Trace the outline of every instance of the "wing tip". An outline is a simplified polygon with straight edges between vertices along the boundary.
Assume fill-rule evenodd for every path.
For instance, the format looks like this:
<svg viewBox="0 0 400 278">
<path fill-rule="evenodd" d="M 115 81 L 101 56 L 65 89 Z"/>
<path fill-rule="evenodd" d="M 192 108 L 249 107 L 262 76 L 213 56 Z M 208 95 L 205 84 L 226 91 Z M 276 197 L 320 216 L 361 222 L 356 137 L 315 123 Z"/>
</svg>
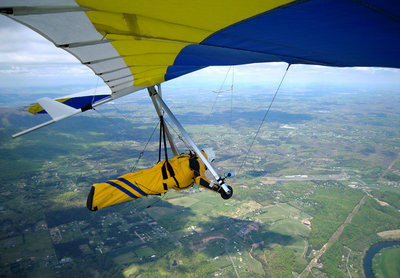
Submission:
<svg viewBox="0 0 400 278">
<path fill-rule="evenodd" d="M 93 199 L 95 191 L 95 187 L 93 186 L 92 186 L 88 196 L 86 205 L 89 210 L 92 211 L 96 211 L 98 210 L 97 206 L 93 208 Z"/>
</svg>

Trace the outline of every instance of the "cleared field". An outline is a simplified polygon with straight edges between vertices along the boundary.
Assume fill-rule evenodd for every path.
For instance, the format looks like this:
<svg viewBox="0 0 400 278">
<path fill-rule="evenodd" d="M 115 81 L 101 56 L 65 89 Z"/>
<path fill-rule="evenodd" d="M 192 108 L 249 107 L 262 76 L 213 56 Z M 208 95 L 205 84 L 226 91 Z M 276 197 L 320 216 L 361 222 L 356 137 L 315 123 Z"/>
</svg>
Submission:
<svg viewBox="0 0 400 278">
<path fill-rule="evenodd" d="M 136 253 L 138 257 L 149 257 L 155 255 L 156 255 L 157 252 L 153 249 L 150 247 L 145 247 L 147 248 L 142 248 L 135 250 L 135 254 Z"/>
<path fill-rule="evenodd" d="M 289 205 L 285 203 L 280 203 L 273 206 L 271 206 L 263 210 L 263 212 L 257 216 L 256 217 L 256 218 L 265 223 L 269 223 L 279 221 L 285 219 L 295 219 L 293 218 L 301 219 L 305 218 L 310 217 L 309 215 L 303 212 L 302 212 L 296 208 Z"/>
<path fill-rule="evenodd" d="M 191 197 L 186 197 L 186 196 L 184 197 L 171 199 L 167 201 L 172 204 L 177 206 L 190 207 L 194 204 L 198 202 L 199 202 L 199 200 L 195 198 Z"/>
<path fill-rule="evenodd" d="M 286 210 L 282 209 L 281 207 L 275 206 L 265 210 L 263 213 L 256 217 L 256 218 L 265 223 L 275 222 L 281 220 L 289 218 L 290 214 L 291 213 Z"/>
<path fill-rule="evenodd" d="M 136 256 L 133 252 L 128 252 L 113 258 L 113 259 L 115 263 L 122 265 L 128 265 L 133 263 L 137 257 Z"/>
<path fill-rule="evenodd" d="M 306 263 L 304 256 L 307 246 L 308 248 L 307 242 L 303 239 L 309 237 L 310 230 L 303 224 L 297 220 L 290 219 L 286 219 L 279 221 L 272 226 L 271 226 L 270 230 L 277 233 L 288 235 L 292 238 L 285 246 L 291 248 L 294 252 L 297 259 L 300 263 Z"/>
<path fill-rule="evenodd" d="M 306 226 L 299 221 L 298 220 L 290 219 L 285 219 L 275 223 L 270 229 L 271 231 L 275 231 L 281 233 L 281 234 L 294 235 L 299 235 L 305 237 L 309 235 L 310 231 Z"/>
<path fill-rule="evenodd" d="M 386 231 L 378 233 L 378 236 L 382 237 L 380 238 L 389 239 L 394 239 L 392 240 L 400 239 L 400 229 L 396 230 L 394 230 Z"/>
</svg>

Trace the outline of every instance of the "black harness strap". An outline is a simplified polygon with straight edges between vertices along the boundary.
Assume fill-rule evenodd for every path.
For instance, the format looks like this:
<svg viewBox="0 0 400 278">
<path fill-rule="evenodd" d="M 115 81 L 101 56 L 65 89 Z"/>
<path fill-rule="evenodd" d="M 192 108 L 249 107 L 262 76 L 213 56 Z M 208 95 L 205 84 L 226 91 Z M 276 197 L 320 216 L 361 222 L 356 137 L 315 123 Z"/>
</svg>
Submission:
<svg viewBox="0 0 400 278">
<path fill-rule="evenodd" d="M 162 133 L 163 129 L 162 122 L 163 122 L 162 120 L 162 116 L 160 116 L 160 126 L 159 141 L 159 151 L 158 158 L 159 156 L 158 162 L 162 161 L 161 160 L 161 147 Z"/>
<path fill-rule="evenodd" d="M 166 162 L 167 168 L 169 173 L 171 177 L 174 177 L 175 175 L 174 171 L 171 165 L 167 160 Z"/>
<path fill-rule="evenodd" d="M 180 188 L 179 182 L 178 181 L 175 177 L 175 174 L 172 167 L 168 161 L 166 161 L 163 165 L 161 169 L 162 171 L 163 180 L 167 180 L 168 179 L 168 175 L 167 170 L 167 168 L 170 175 L 174 180 L 178 188 Z M 165 183 L 163 183 L 164 189 L 167 190 L 167 184 Z"/>
<path fill-rule="evenodd" d="M 210 185 L 210 183 L 209 183 L 205 180 L 202 178 L 200 178 L 200 184 L 199 185 L 204 187 L 211 188 Z"/>
<path fill-rule="evenodd" d="M 165 124 L 163 118 L 163 116 L 160 116 L 160 126 L 159 143 L 159 158 L 158 162 L 162 161 L 161 160 L 161 142 L 163 141 L 165 157 L 165 160 L 168 161 L 168 157 L 166 141 L 165 128 Z"/>
<path fill-rule="evenodd" d="M 200 176 L 200 165 L 197 159 L 194 157 L 195 158 L 190 158 L 189 160 L 189 164 L 190 170 L 191 168 L 194 172 L 194 176 L 195 178 L 199 176 Z"/>
<path fill-rule="evenodd" d="M 162 171 L 162 175 L 164 180 L 168 179 L 168 178 L 167 169 L 169 173 L 169 174 L 174 180 L 178 188 L 180 188 L 179 182 L 178 181 L 175 177 L 175 175 L 174 171 L 172 167 L 168 161 L 168 155 L 166 142 L 165 125 L 163 118 L 163 116 L 160 116 L 160 126 L 159 147 L 159 163 L 161 160 L 161 141 L 163 140 L 165 155 L 165 160 L 166 160 L 161 169 Z M 168 190 L 167 184 L 163 183 L 164 190 Z"/>
<path fill-rule="evenodd" d="M 166 165 L 165 167 L 166 163 L 164 163 L 161 169 L 162 171 L 162 175 L 164 180 L 168 179 L 168 173 L 167 175 Z"/>
<path fill-rule="evenodd" d="M 166 141 L 165 128 L 165 124 L 162 116 L 159 118 L 161 119 L 161 123 L 163 132 L 163 137 L 164 147 L 165 155 L 165 159 L 168 163 L 168 157 L 167 148 Z"/>
<path fill-rule="evenodd" d="M 180 188 L 180 187 L 179 183 L 175 177 L 175 176 L 172 177 L 176 183 L 177 187 Z"/>
</svg>

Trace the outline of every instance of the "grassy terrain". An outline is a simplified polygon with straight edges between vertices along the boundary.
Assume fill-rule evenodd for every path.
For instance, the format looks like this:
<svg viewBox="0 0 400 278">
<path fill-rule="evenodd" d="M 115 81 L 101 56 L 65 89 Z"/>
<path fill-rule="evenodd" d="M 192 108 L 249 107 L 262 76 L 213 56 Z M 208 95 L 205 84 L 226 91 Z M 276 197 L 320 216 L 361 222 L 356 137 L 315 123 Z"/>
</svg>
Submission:
<svg viewBox="0 0 400 278">
<path fill-rule="evenodd" d="M 353 250 L 360 251 L 365 250 L 365 248 L 371 245 L 379 240 L 377 233 L 382 231 L 393 230 L 400 227 L 400 212 L 390 207 L 386 207 L 381 205 L 371 198 L 368 198 L 364 206 L 361 207 L 359 211 L 354 217 L 352 222 L 344 231 L 342 235 L 341 241 Z M 369 223 L 369 225 L 361 224 L 363 223 Z"/>
<path fill-rule="evenodd" d="M 312 194 L 307 201 L 313 205 L 305 210 L 314 217 L 311 223 L 312 227 L 310 242 L 311 246 L 315 249 L 320 249 L 325 242 L 330 238 L 333 233 L 345 220 L 348 215 L 360 200 L 363 192 L 352 190 L 350 188 L 339 185 L 332 185 L 327 188 L 317 189 L 313 195 Z"/>
<path fill-rule="evenodd" d="M 386 248 L 382 250 L 377 254 L 376 254 L 373 260 L 373 268 L 374 274 L 377 278 L 396 277 L 400 277 L 400 248 Z"/>
</svg>

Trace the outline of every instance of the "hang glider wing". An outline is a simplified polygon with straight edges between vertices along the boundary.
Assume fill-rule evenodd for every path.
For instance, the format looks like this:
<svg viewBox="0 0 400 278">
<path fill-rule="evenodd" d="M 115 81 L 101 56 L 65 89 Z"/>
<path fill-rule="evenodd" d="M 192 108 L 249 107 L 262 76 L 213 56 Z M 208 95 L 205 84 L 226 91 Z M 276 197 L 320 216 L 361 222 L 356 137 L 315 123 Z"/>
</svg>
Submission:
<svg viewBox="0 0 400 278">
<path fill-rule="evenodd" d="M 31 105 L 25 108 L 25 110 L 33 114 L 48 114 L 52 118 L 51 120 L 15 134 L 12 136 L 15 138 L 40 128 L 64 119 L 93 108 L 94 107 L 107 102 L 113 99 L 108 87 L 102 87 L 94 92 L 93 90 L 85 91 L 75 94 L 59 98 L 51 99 L 46 97 L 38 100 L 37 103 Z"/>
<path fill-rule="evenodd" d="M 92 106 L 96 106 L 99 102 L 103 102 L 106 100 L 111 98 L 111 93 L 108 87 L 101 87 L 94 90 L 90 90 L 84 91 L 74 94 L 62 97 L 56 98 L 53 100 L 75 109 L 80 109 L 85 110 Z M 25 108 L 24 110 L 30 113 L 35 114 L 44 114 L 49 112 L 44 107 L 39 103 L 32 104 Z"/>
<path fill-rule="evenodd" d="M 233 65 L 262 62 L 285 62 L 293 64 L 308 64 L 345 67 L 358 66 L 389 67 L 400 68 L 400 6 L 397 0 L 307 0 L 205 0 L 199 1 L 131 0 L 1 0 L 0 5 L 1 13 L 31 28 L 76 57 L 84 64 L 91 68 L 95 74 L 101 77 L 111 90 L 113 98 L 121 96 L 183 75 L 212 65 Z"/>
</svg>

